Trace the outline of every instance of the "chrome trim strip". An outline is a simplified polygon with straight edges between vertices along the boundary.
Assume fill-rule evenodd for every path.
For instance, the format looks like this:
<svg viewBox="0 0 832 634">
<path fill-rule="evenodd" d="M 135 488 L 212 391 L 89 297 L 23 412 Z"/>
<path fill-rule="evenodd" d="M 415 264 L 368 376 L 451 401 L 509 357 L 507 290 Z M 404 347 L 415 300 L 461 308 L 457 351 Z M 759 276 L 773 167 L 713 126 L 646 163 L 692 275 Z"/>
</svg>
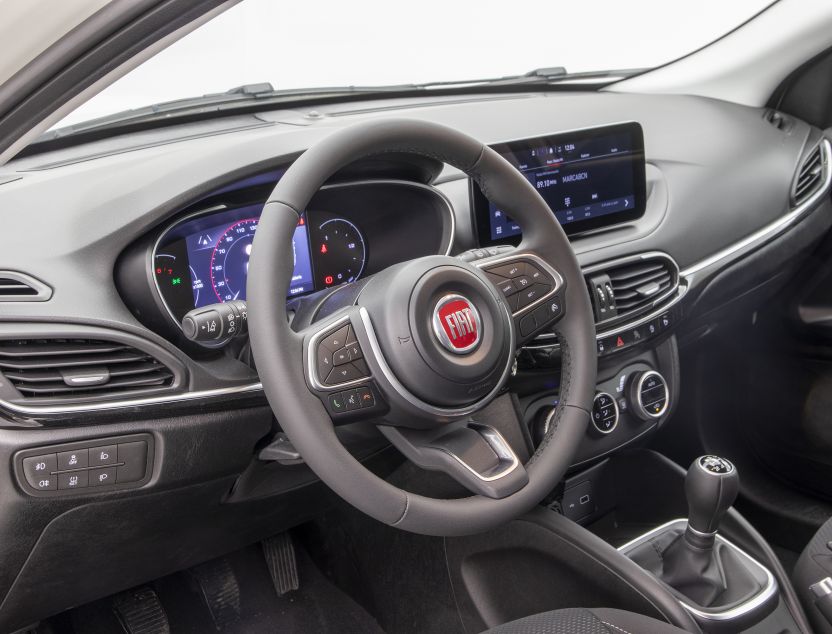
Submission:
<svg viewBox="0 0 832 634">
<path fill-rule="evenodd" d="M 371 321 L 369 313 L 365 307 L 359 307 L 359 314 L 363 324 L 376 362 L 389 385 L 406 401 L 426 413 L 437 416 L 464 416 L 473 413 L 493 398 L 502 388 L 511 371 L 515 358 L 514 352 L 515 348 L 514 328 L 510 329 L 509 347 L 510 353 L 506 365 L 494 389 L 473 404 L 457 408 L 448 408 L 438 407 L 421 400 L 400 383 L 387 363 L 382 352 Z M 504 315 L 511 319 L 505 303 L 501 303 L 504 309 Z"/>
<path fill-rule="evenodd" d="M 671 301 L 657 309 L 631 322 L 618 326 L 611 330 L 596 332 L 596 340 L 617 334 L 626 330 L 637 327 L 646 323 L 666 312 L 678 303 L 684 296 L 688 289 L 687 284 L 682 283 L 676 288 L 677 294 Z M 560 346 L 556 343 L 538 344 L 524 346 L 524 349 L 558 349 Z M 544 333 L 537 336 L 534 341 L 555 338 L 554 333 Z"/>
<path fill-rule="evenodd" d="M 488 482 L 493 482 L 510 474 L 519 466 L 520 462 L 518 457 L 498 431 L 490 426 L 474 423 L 469 423 L 468 427 L 472 428 L 479 433 L 501 461 L 509 462 L 508 466 L 496 474 L 489 476 L 485 476 L 474 469 L 456 454 L 441 446 L 433 446 L 434 448 L 443 452 L 455 459 L 456 461 L 481 481 Z"/>
<path fill-rule="evenodd" d="M 0 303 L 31 302 L 38 302 L 47 301 L 52 297 L 53 291 L 51 287 L 30 275 L 21 272 L 9 270 L 0 270 L 0 277 L 11 279 L 26 285 L 36 291 L 36 295 L 26 295 L 22 296 L 10 295 L 5 295 L 0 290 Z"/>
<path fill-rule="evenodd" d="M 805 201 L 796 207 L 790 212 L 741 240 L 694 264 L 681 271 L 681 275 L 687 278 L 731 256 L 752 244 L 763 241 L 796 222 L 810 210 L 828 192 L 832 176 L 832 145 L 827 139 L 823 139 L 820 144 L 822 150 L 823 170 L 823 180 L 821 186 Z"/>
<path fill-rule="evenodd" d="M 696 617 L 707 621 L 726 622 L 740 617 L 760 607 L 778 593 L 778 585 L 772 573 L 763 565 L 740 548 L 717 533 L 715 539 L 721 542 L 763 570 L 766 577 L 766 586 L 756 595 L 739 606 L 725 610 L 704 611 L 695 607 L 680 599 L 680 604 L 690 613 Z M 652 537 L 674 526 L 680 524 L 687 527 L 687 519 L 677 519 L 666 523 L 621 546 L 617 550 L 626 556 L 626 551 L 647 541 Z"/>
<path fill-rule="evenodd" d="M 82 413 L 115 409 L 166 404 L 196 400 L 238 395 L 250 392 L 262 392 L 262 386 L 260 382 L 243 385 L 205 390 L 139 398 L 73 405 L 35 406 L 22 405 L 4 400 L 0 400 L 0 408 L 22 414 L 33 415 Z"/>
</svg>

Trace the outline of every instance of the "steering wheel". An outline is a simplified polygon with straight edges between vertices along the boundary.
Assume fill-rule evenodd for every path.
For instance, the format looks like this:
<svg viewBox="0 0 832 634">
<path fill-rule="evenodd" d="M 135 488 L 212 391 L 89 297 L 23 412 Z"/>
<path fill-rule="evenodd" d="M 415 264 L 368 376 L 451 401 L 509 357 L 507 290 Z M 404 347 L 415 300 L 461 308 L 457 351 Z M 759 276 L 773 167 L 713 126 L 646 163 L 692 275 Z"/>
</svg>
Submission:
<svg viewBox="0 0 832 634">
<path fill-rule="evenodd" d="M 595 389 L 597 357 L 593 316 L 581 271 L 567 237 L 547 205 L 524 175 L 486 145 L 452 128 L 418 120 L 388 119 L 360 123 L 330 134 L 299 157 L 283 175 L 264 207 L 250 257 L 247 296 L 251 346 L 266 396 L 283 430 L 315 474 L 349 503 L 383 523 L 416 533 L 449 536 L 475 533 L 497 527 L 527 512 L 558 484 L 585 434 Z M 343 305 L 297 332 L 289 325 L 284 303 L 293 273 L 293 236 L 302 214 L 315 193 L 334 172 L 360 158 L 389 152 L 415 153 L 453 165 L 475 179 L 487 198 L 523 226 L 522 244 L 470 262 L 447 256 L 428 256 L 389 267 L 343 294 Z M 542 329 L 554 326 L 563 352 L 559 402 L 541 444 L 525 466 L 497 429 L 473 421 L 471 416 L 495 399 L 509 378 L 518 348 Z M 333 425 L 363 419 L 374 419 L 390 442 L 419 467 L 446 472 L 474 494 L 460 499 L 435 499 L 407 492 L 372 474 L 339 443 Z"/>
</svg>

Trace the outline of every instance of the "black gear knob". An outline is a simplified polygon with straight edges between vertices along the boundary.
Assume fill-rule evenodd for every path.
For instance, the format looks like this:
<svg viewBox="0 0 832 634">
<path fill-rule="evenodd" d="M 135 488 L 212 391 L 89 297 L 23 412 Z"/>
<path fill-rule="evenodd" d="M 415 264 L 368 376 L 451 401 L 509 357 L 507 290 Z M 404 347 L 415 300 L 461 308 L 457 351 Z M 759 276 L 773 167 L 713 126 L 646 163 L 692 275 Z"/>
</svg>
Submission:
<svg viewBox="0 0 832 634">
<path fill-rule="evenodd" d="M 705 455 L 694 460 L 687 473 L 685 484 L 686 495 L 689 509 L 688 526 L 694 534 L 688 531 L 688 537 L 712 538 L 728 508 L 735 502 L 739 489 L 739 477 L 736 469 L 730 461 L 713 455 Z"/>
</svg>

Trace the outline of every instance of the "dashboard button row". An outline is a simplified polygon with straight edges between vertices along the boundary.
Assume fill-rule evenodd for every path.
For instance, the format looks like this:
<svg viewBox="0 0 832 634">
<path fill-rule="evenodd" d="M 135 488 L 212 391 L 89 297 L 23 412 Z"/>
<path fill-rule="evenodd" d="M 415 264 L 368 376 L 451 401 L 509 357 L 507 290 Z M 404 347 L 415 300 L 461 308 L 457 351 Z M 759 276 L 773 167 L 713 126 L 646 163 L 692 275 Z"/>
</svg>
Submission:
<svg viewBox="0 0 832 634">
<path fill-rule="evenodd" d="M 37 491 L 53 491 L 102 486 L 135 482 L 143 479 L 146 474 L 147 455 L 148 447 L 146 441 L 140 440 L 135 442 L 121 443 L 59 452 L 27 457 L 22 460 L 23 474 L 28 484 Z"/>
<path fill-rule="evenodd" d="M 602 338 L 597 340 L 597 348 L 599 356 L 604 356 L 623 349 L 631 347 L 660 334 L 670 329 L 673 323 L 673 318 L 671 313 L 667 312 L 645 324 L 625 331 L 617 334 Z"/>
<path fill-rule="evenodd" d="M 356 389 L 339 392 L 329 395 L 329 402 L 331 410 L 336 413 L 352 411 L 374 407 L 376 403 L 375 397 L 369 387 L 361 387 Z"/>
</svg>

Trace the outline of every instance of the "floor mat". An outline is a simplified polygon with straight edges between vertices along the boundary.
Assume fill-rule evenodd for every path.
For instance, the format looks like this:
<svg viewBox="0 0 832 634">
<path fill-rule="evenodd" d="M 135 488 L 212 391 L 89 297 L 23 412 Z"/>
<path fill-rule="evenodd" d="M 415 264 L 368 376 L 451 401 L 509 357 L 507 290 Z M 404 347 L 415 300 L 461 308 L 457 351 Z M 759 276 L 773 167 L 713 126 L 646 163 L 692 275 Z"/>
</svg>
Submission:
<svg viewBox="0 0 832 634">
<path fill-rule="evenodd" d="M 384 634 L 377 622 L 361 607 L 326 578 L 303 549 L 297 548 L 299 589 L 280 597 L 275 590 L 259 544 L 218 559 L 215 567 L 226 575 L 228 588 L 224 588 L 226 595 L 234 594 L 234 600 L 223 602 L 222 618 L 218 619 L 215 608 L 213 616 L 204 589 L 199 582 L 200 576 L 188 571 L 171 575 L 147 585 L 154 590 L 165 611 L 171 634 L 205 634 L 213 631 L 222 634 L 330 633 L 347 634 Z M 117 634 L 124 631 L 116 614 L 114 597 L 110 597 L 71 611 L 52 620 L 49 631 L 58 634 Z M 236 586 L 232 593 L 229 586 Z"/>
</svg>

